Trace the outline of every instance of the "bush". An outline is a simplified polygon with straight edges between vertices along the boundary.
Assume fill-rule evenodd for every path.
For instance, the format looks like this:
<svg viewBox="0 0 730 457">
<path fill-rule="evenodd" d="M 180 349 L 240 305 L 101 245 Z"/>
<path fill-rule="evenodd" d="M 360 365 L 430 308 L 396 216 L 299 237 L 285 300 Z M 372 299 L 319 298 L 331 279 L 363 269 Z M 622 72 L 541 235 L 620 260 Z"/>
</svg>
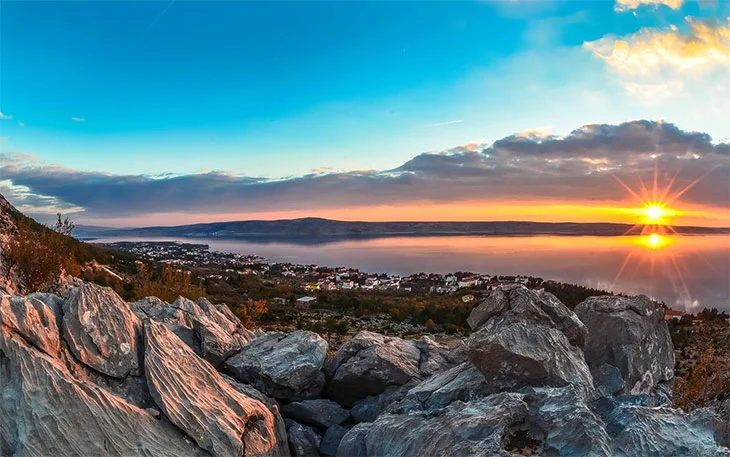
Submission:
<svg viewBox="0 0 730 457">
<path fill-rule="evenodd" d="M 76 271 L 78 265 L 66 247 L 65 236 L 40 226 L 35 227 L 26 220 L 21 220 L 18 225 L 18 233 L 10 240 L 7 250 L 8 261 L 6 269 L 16 268 L 22 278 L 28 292 L 38 292 L 48 287 L 59 279 L 65 267 Z"/>
</svg>

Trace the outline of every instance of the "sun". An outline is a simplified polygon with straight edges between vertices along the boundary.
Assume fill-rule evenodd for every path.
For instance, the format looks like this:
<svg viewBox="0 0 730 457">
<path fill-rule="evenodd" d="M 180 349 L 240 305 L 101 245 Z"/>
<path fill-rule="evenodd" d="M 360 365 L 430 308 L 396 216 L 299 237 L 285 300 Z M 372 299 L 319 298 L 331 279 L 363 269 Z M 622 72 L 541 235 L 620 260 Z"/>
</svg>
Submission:
<svg viewBox="0 0 730 457">
<path fill-rule="evenodd" d="M 645 214 L 648 220 L 659 222 L 665 214 L 665 209 L 658 205 L 650 205 L 645 208 Z"/>
</svg>

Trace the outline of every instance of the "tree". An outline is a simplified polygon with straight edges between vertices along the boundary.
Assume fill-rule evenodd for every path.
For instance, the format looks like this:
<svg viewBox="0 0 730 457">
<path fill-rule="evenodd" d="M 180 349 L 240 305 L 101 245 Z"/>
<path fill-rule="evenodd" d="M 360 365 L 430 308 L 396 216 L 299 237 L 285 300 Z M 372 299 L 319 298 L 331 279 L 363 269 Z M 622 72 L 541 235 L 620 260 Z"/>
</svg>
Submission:
<svg viewBox="0 0 730 457">
<path fill-rule="evenodd" d="M 75 223 L 67 217 L 63 220 L 61 213 L 57 213 L 57 221 L 52 228 L 58 233 L 70 237 L 75 227 Z"/>
</svg>

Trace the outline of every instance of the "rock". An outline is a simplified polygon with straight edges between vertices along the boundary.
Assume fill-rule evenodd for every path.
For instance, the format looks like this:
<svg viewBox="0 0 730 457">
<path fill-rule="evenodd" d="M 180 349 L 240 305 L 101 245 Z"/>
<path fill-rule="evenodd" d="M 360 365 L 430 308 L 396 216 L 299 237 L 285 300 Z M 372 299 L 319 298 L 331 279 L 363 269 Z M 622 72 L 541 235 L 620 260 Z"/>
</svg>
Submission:
<svg viewBox="0 0 730 457">
<path fill-rule="evenodd" d="M 200 449 L 175 427 L 165 420 L 160 420 L 90 382 L 76 380 L 60 362 L 37 350 L 16 333 L 11 333 L 10 328 L 3 325 L 0 329 L 0 384 L 2 391 L 0 398 L 0 455 L 38 457 L 54 456 L 59 457 L 112 456 L 120 457 L 173 456 L 200 456 Z"/>
<path fill-rule="evenodd" d="M 615 366 L 620 370 L 627 389 L 631 390 L 644 379 L 647 372 L 651 374 L 651 381 L 655 385 L 672 379 L 675 361 L 673 346 L 662 311 L 654 306 L 647 296 L 628 297 L 602 296 L 589 298 L 576 307 L 577 316 L 587 325 L 589 332 L 584 348 L 585 358 L 588 364 L 593 367 L 608 364 Z"/>
<path fill-rule="evenodd" d="M 41 300 L 34 298 L 11 297 L 7 296 L 0 296 L 0 322 L 23 337 L 28 342 L 36 348 L 52 357 L 57 356 L 60 349 L 59 331 L 57 326 L 56 317 L 53 310 Z"/>
<path fill-rule="evenodd" d="M 293 456 L 302 456 L 311 457 L 320 455 L 318 451 L 321 444 L 321 437 L 310 427 L 298 423 L 294 421 L 287 421 L 287 429 L 290 451 Z"/>
<path fill-rule="evenodd" d="M 389 386 L 385 391 L 378 395 L 365 397 L 354 404 L 350 411 L 350 414 L 354 422 L 358 423 L 375 421 L 379 416 L 389 408 L 401 401 L 407 394 L 409 390 L 417 384 L 417 380 L 414 380 L 402 386 Z"/>
<path fill-rule="evenodd" d="M 192 349 L 195 354 L 202 357 L 201 343 L 199 333 L 195 330 L 175 322 L 164 323 L 164 325 L 181 340 Z"/>
<path fill-rule="evenodd" d="M 443 408 L 458 400 L 466 402 L 484 397 L 492 393 L 481 372 L 470 362 L 465 362 L 457 366 L 427 379 L 409 390 L 403 399 L 391 409 L 400 413 L 422 410 L 433 410 Z"/>
<path fill-rule="evenodd" d="M 614 395 L 619 393 L 624 389 L 625 385 L 620 370 L 612 365 L 607 364 L 603 364 L 595 367 L 591 367 L 590 371 L 593 379 L 594 387 L 598 389 L 603 387 L 608 394 Z"/>
<path fill-rule="evenodd" d="M 296 331 L 289 334 L 279 333 L 267 333 L 252 340 L 237 353 L 225 362 L 225 370 L 241 382 L 253 385 L 257 389 L 275 398 L 295 401 L 313 398 L 319 396 L 324 386 L 324 375 L 321 371 L 327 354 L 327 342 L 316 334 L 309 331 Z"/>
<path fill-rule="evenodd" d="M 214 322 L 206 319 L 194 319 L 194 329 L 200 343 L 200 352 L 202 357 L 212 364 L 215 368 L 220 368 L 227 359 L 236 353 L 241 350 L 241 343 L 229 333 Z"/>
<path fill-rule="evenodd" d="M 320 454 L 326 456 L 336 456 L 339 445 L 343 437 L 347 434 L 348 430 L 345 428 L 338 425 L 333 425 L 327 429 L 327 430 L 321 441 L 319 449 Z"/>
<path fill-rule="evenodd" d="M 176 307 L 167 304 L 156 297 L 147 297 L 131 304 L 132 309 L 140 319 L 149 318 L 161 323 L 173 325 L 178 325 L 182 327 L 193 328 L 193 316 Z"/>
<path fill-rule="evenodd" d="M 300 423 L 325 428 L 341 424 L 347 420 L 350 416 L 349 412 L 333 401 L 324 399 L 317 399 L 315 400 L 304 400 L 300 402 L 293 402 L 282 407 L 282 411 L 284 415 Z"/>
<path fill-rule="evenodd" d="M 726 457 L 730 456 L 730 450 L 716 443 L 716 424 L 714 419 L 709 421 L 705 411 L 701 411 L 697 414 L 688 415 L 678 410 L 667 407 L 649 407 L 620 403 L 608 397 L 600 400 L 603 404 L 600 410 L 606 425 L 606 429 L 611 439 L 612 448 L 611 457 L 652 457 L 679 456 Z"/>
<path fill-rule="evenodd" d="M 591 375 L 580 350 L 571 345 L 564 333 L 554 328 L 522 322 L 503 325 L 486 325 L 470 336 L 468 344 L 469 357 L 475 366 L 481 371 L 490 387 L 500 391 L 517 389 L 527 386 L 546 386 L 561 387 L 572 383 L 580 386 L 587 391 L 593 390 Z"/>
<path fill-rule="evenodd" d="M 108 376 L 122 378 L 130 374 L 140 374 L 140 364 L 138 354 L 138 343 L 141 323 L 129 306 L 112 289 L 89 283 L 85 284 L 72 290 L 63 307 L 63 337 L 74 356 L 82 363 Z"/>
<path fill-rule="evenodd" d="M 542 290 L 538 291 L 531 290 L 522 285 L 515 284 L 497 287 L 486 299 L 473 309 L 467 321 L 473 330 L 478 330 L 493 318 L 499 318 L 502 324 L 520 322 L 529 322 L 555 328 L 563 332 L 572 345 L 582 348 L 586 337 L 587 331 L 586 327 L 573 312 L 564 305 L 553 295 Z"/>
<path fill-rule="evenodd" d="M 328 394 L 341 405 L 350 406 L 362 398 L 380 394 L 390 386 L 404 385 L 413 379 L 422 379 L 435 373 L 449 368 L 459 361 L 463 361 L 464 352 L 455 350 L 456 361 L 448 356 L 451 349 L 437 344 L 429 339 L 410 341 L 395 337 L 389 337 L 369 331 L 362 331 L 341 346 L 327 367 L 328 385 Z"/>
<path fill-rule="evenodd" d="M 263 403 L 242 394 L 225 381 L 211 366 L 195 355 L 193 351 L 163 325 L 150 320 L 144 324 L 146 346 L 145 357 L 145 373 L 149 390 L 156 403 L 172 423 L 184 431 L 201 447 L 216 457 L 239 456 L 272 456 L 285 454 L 285 450 L 277 440 L 274 415 Z"/>
<path fill-rule="evenodd" d="M 456 456 L 493 456 L 503 452 L 501 445 L 510 428 L 519 425 L 528 418 L 528 406 L 522 399 L 522 395 L 513 393 L 501 393 L 467 403 L 456 401 L 444 409 L 429 413 L 415 413 L 399 415 L 387 414 L 380 416 L 375 422 L 358 424 L 344 436 L 338 448 L 337 455 L 358 457 L 377 456 L 415 457 L 445 455 Z"/>
<path fill-rule="evenodd" d="M 542 451 L 543 455 L 573 457 L 611 457 L 610 441 L 603 422 L 589 407 L 582 391 L 571 385 L 563 388 L 533 388 L 525 390 L 525 400 L 530 407 L 530 416 L 529 420 L 531 435 L 537 437 L 542 443 Z"/>
</svg>

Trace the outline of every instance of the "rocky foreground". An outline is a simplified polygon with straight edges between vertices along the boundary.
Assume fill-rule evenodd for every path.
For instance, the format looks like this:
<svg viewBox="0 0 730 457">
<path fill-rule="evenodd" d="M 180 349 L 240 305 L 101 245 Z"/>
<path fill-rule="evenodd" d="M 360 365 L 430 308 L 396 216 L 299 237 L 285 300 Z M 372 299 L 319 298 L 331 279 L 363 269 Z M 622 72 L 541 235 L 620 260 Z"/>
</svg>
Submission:
<svg viewBox="0 0 730 457">
<path fill-rule="evenodd" d="M 0 456 L 213 456 L 217 457 L 306 455 L 373 456 L 728 456 L 729 418 L 705 408 L 689 415 L 670 407 L 675 353 L 662 314 L 647 298 L 591 297 L 572 312 L 551 294 L 514 286 L 500 288 L 473 310 L 468 322 L 475 332 L 454 347 L 426 338 L 410 341 L 362 331 L 331 354 L 326 341 L 313 332 L 259 333 L 247 331 L 225 305 L 213 305 L 203 298 L 195 302 L 182 298 L 168 304 L 152 297 L 129 305 L 110 289 L 83 283 L 61 295 L 35 294 L 24 297 L 0 296 Z"/>
</svg>

